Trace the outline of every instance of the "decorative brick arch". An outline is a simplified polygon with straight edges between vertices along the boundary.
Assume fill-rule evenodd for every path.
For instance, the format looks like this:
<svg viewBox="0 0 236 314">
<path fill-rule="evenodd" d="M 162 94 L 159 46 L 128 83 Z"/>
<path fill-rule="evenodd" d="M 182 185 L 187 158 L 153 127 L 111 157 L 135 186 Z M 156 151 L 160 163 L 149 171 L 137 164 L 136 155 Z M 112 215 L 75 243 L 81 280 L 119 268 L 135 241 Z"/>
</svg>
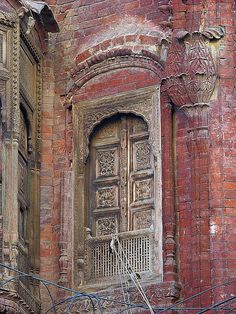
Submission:
<svg viewBox="0 0 236 314">
<path fill-rule="evenodd" d="M 114 70 L 118 70 L 126 68 L 146 69 L 146 70 L 156 74 L 158 81 L 160 82 L 163 75 L 164 63 L 161 55 L 166 48 L 166 40 L 159 40 L 155 37 L 145 36 L 145 45 L 143 44 L 137 45 L 133 44 L 126 45 L 104 50 L 97 52 L 98 47 L 104 47 L 100 44 L 90 49 L 84 51 L 76 57 L 76 65 L 70 74 L 71 78 L 67 87 L 67 95 L 64 102 L 64 105 L 69 106 L 73 103 L 72 99 L 75 91 L 81 88 L 86 83 L 97 76 Z M 157 53 L 153 49 L 154 41 L 159 47 L 161 52 Z M 94 49 L 95 54 L 91 54 L 91 53 Z"/>
</svg>

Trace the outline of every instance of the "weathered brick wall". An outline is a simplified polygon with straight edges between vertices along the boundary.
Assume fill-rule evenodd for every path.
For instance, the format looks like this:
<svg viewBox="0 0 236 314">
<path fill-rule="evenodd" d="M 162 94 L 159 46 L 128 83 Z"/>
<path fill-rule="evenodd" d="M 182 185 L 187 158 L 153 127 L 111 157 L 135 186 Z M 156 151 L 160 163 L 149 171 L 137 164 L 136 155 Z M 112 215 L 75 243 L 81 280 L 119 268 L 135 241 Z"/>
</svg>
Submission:
<svg viewBox="0 0 236 314">
<path fill-rule="evenodd" d="M 47 0 L 54 10 L 62 32 L 50 38 L 48 56 L 45 61 L 43 121 L 42 135 L 41 218 L 41 276 L 59 281 L 59 256 L 61 196 L 61 171 L 70 170 L 72 157 L 72 129 L 71 112 L 63 107 L 64 98 L 78 72 L 98 62 L 95 55 L 106 59 L 108 51 L 120 51 L 124 48 L 138 54 L 144 50 L 156 56 L 160 63 L 164 63 L 163 51 L 159 48 L 164 40 L 168 40 L 182 29 L 192 32 L 211 26 L 223 26 L 226 34 L 221 40 L 211 43 L 218 75 L 216 88 L 210 102 L 209 119 L 209 152 L 204 156 L 199 152 L 198 158 L 192 163 L 188 145 L 188 136 L 189 122 L 185 113 L 173 107 L 174 115 L 171 119 L 166 107 L 162 106 L 163 164 L 163 217 L 164 233 L 174 223 L 170 218 L 171 206 L 175 207 L 177 223 L 176 229 L 178 274 L 182 287 L 182 297 L 186 297 L 215 284 L 222 282 L 235 275 L 236 267 L 235 245 L 236 241 L 235 216 L 236 199 L 235 192 L 236 185 L 235 168 L 235 102 L 234 98 L 235 56 L 235 2 L 230 0 L 194 1 L 171 0 L 172 7 L 167 6 L 170 1 L 140 0 L 105 1 L 87 0 Z M 81 87 L 73 88 L 73 102 L 105 96 L 142 87 L 159 84 L 161 78 L 149 71 L 139 68 L 127 68 L 115 70 L 95 76 Z M 210 305 L 212 296 L 214 301 L 224 298 L 227 291 L 232 291 L 232 284 L 229 290 L 222 288 L 223 293 L 208 294 L 201 299 L 201 304 L 197 300 L 194 305 Z M 170 163 L 175 169 L 175 180 L 170 174 Z M 165 122 L 171 123 L 173 118 L 173 130 Z M 175 160 L 169 156 L 174 151 Z M 173 141 L 169 141 L 169 136 L 173 137 Z"/>
<path fill-rule="evenodd" d="M 205 165 L 209 173 L 209 188 L 204 187 L 204 178 L 200 181 L 202 186 L 195 187 L 199 194 L 199 200 L 202 210 L 200 219 L 201 225 L 201 236 L 196 237 L 189 222 L 193 219 L 191 211 L 191 191 L 194 187 L 189 186 L 190 180 L 190 167 L 186 145 L 187 131 L 186 119 L 182 117 L 177 118 L 178 125 L 176 134 L 177 138 L 177 198 L 179 249 L 179 273 L 181 283 L 187 288 L 183 290 L 185 296 L 198 292 L 200 286 L 202 290 L 210 286 L 223 282 L 235 276 L 235 256 L 233 248 L 235 239 L 234 224 L 235 217 L 234 212 L 235 203 L 234 188 L 235 179 L 234 175 L 235 169 L 233 146 L 235 141 L 234 122 L 234 117 L 235 53 L 235 47 L 233 41 L 235 34 L 235 1 L 215 1 L 199 2 L 184 1 L 190 5 L 182 5 L 173 0 L 174 9 L 173 14 L 173 29 L 185 29 L 192 31 L 209 26 L 221 25 L 225 28 L 226 36 L 215 45 L 215 62 L 218 73 L 217 87 L 210 103 L 209 135 L 210 141 L 209 163 Z M 213 294 L 213 302 L 227 297 L 227 292 L 233 291 L 232 283 L 229 288 L 216 289 Z M 207 294 L 202 299 L 203 305 L 211 297 Z M 196 247 L 199 255 L 194 254 Z M 205 205 L 208 199 L 210 206 Z M 205 192 L 205 199 L 201 196 Z"/>
<path fill-rule="evenodd" d="M 55 13 L 61 32 L 51 38 L 48 56 L 50 60 L 46 59 L 44 71 L 44 90 L 45 100 L 43 108 L 42 143 L 42 153 L 41 226 L 41 275 L 47 278 L 50 272 L 50 279 L 58 280 L 60 276 L 58 267 L 60 232 L 61 191 L 61 172 L 69 170 L 71 165 L 72 145 L 71 112 L 65 109 L 62 103 L 73 73 L 82 63 L 93 56 L 115 48 L 119 49 L 124 47 L 140 52 L 143 48 L 155 53 L 155 44 L 170 33 L 169 22 L 171 14 L 165 6 L 170 1 L 62 1 L 48 1 Z M 118 70 L 98 76 L 88 82 L 80 89 L 76 89 L 74 101 L 89 99 L 117 93 L 147 86 L 155 85 L 161 80 L 151 72 L 136 68 Z M 53 100 L 53 89 L 57 95 Z M 158 9 L 160 5 L 164 6 L 162 10 Z M 55 77 L 53 79 L 52 68 Z M 55 78 L 55 86 L 52 85 Z"/>
</svg>

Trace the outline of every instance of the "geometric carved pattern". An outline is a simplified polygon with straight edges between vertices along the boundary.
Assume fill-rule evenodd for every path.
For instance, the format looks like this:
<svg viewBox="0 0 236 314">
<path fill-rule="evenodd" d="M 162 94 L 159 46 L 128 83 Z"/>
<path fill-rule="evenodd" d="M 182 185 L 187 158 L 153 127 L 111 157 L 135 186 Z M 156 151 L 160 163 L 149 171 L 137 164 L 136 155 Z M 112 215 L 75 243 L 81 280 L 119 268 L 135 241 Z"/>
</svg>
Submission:
<svg viewBox="0 0 236 314">
<path fill-rule="evenodd" d="M 144 180 L 142 181 L 136 181 L 135 184 L 135 201 L 137 201 L 151 198 L 152 196 L 152 191 L 151 180 Z"/>
<path fill-rule="evenodd" d="M 116 206 L 116 190 L 114 186 L 113 187 L 109 187 L 98 189 L 97 194 L 97 207 L 101 208 L 114 207 Z"/>
<path fill-rule="evenodd" d="M 115 153 L 117 153 L 113 150 L 110 150 L 106 151 L 98 151 L 97 154 L 98 173 L 98 176 L 113 176 L 115 173 Z"/>
<path fill-rule="evenodd" d="M 148 142 L 147 141 L 145 142 L 140 142 L 135 144 L 136 152 L 136 169 L 138 170 L 142 170 L 150 168 L 150 146 Z"/>
<path fill-rule="evenodd" d="M 105 217 L 97 219 L 96 224 L 96 235 L 99 236 L 110 235 L 116 233 L 117 229 L 117 221 L 116 217 Z"/>
<path fill-rule="evenodd" d="M 149 228 L 151 226 L 152 222 L 152 212 L 153 211 L 150 210 L 146 211 L 136 212 L 134 218 L 134 229 L 136 230 Z"/>
</svg>

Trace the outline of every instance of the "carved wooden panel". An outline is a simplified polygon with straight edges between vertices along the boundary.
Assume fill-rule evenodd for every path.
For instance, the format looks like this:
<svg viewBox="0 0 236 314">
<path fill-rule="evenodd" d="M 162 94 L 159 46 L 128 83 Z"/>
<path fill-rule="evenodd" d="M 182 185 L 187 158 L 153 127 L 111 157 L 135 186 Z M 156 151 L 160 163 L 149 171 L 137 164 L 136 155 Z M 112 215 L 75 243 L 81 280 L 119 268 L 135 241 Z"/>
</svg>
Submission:
<svg viewBox="0 0 236 314">
<path fill-rule="evenodd" d="M 18 171 L 18 181 L 19 191 L 26 199 L 27 193 L 27 178 L 28 174 L 27 169 L 27 165 L 25 161 L 19 155 L 19 161 L 18 166 L 19 164 Z"/>
<path fill-rule="evenodd" d="M 97 131 L 97 137 L 101 139 L 103 138 L 107 139 L 112 138 L 114 138 L 118 136 L 117 132 L 118 130 L 118 126 L 116 121 L 113 121 L 113 123 L 109 123 L 106 125 L 102 125 Z"/>
<path fill-rule="evenodd" d="M 141 201 L 147 199 L 151 199 L 153 196 L 153 184 L 152 179 L 149 179 L 145 180 L 137 180 L 134 185 L 134 201 Z"/>
<path fill-rule="evenodd" d="M 96 167 L 97 173 L 97 177 L 107 177 L 117 175 L 118 169 L 118 154 L 116 149 L 111 149 L 107 150 L 98 150 L 97 153 L 97 162 Z"/>
<path fill-rule="evenodd" d="M 19 148 L 21 152 L 24 156 L 27 156 L 28 144 L 27 145 L 28 137 L 27 127 L 26 122 L 23 114 L 20 110 L 20 125 L 19 142 Z"/>
<path fill-rule="evenodd" d="M 136 142 L 134 145 L 135 155 L 135 161 L 134 166 L 135 164 L 135 170 L 141 170 L 150 168 L 150 146 L 147 140 L 145 141 Z"/>
<path fill-rule="evenodd" d="M 142 119 L 144 118 L 139 117 L 135 117 L 135 121 L 134 119 L 131 119 L 135 122 L 132 125 L 132 133 L 136 134 L 139 133 L 146 132 L 148 131 L 148 127 L 147 123 Z"/>
<path fill-rule="evenodd" d="M 115 234 L 117 230 L 117 220 L 116 216 L 108 216 L 106 217 L 102 217 L 97 219 L 96 222 L 96 236 L 104 236 L 108 235 Z"/>
<path fill-rule="evenodd" d="M 147 124 L 142 118 L 132 115 L 121 114 L 109 119 L 96 128 L 91 140 L 90 151 L 90 179 L 88 195 L 89 202 L 89 219 L 94 235 L 98 236 L 111 234 L 117 231 L 120 232 L 132 231 L 132 230 L 149 228 L 151 224 L 150 219 L 150 213 L 153 206 L 153 180 L 152 157 L 150 145 L 148 141 L 149 136 Z M 139 222 L 141 215 L 143 218 L 143 223 Z M 145 209 L 149 203 L 149 212 Z M 115 216 L 107 213 L 116 213 Z"/>
<path fill-rule="evenodd" d="M 150 228 L 150 227 L 152 224 L 152 210 L 148 210 L 146 211 L 137 211 L 134 215 L 134 226 L 135 230 Z"/>
<path fill-rule="evenodd" d="M 117 194 L 117 188 L 114 186 L 109 186 L 107 187 L 99 188 L 96 193 L 97 204 L 97 208 L 105 208 L 114 207 L 118 205 Z"/>
<path fill-rule="evenodd" d="M 33 56 L 30 56 L 29 52 L 21 47 L 20 54 L 20 81 L 21 85 L 29 98 L 30 101 L 35 101 L 36 99 L 36 78 L 37 66 L 35 62 L 32 57 Z"/>
<path fill-rule="evenodd" d="M 0 64 L 5 65 L 6 61 L 6 52 L 7 48 L 6 41 L 6 32 L 0 31 Z"/>
</svg>

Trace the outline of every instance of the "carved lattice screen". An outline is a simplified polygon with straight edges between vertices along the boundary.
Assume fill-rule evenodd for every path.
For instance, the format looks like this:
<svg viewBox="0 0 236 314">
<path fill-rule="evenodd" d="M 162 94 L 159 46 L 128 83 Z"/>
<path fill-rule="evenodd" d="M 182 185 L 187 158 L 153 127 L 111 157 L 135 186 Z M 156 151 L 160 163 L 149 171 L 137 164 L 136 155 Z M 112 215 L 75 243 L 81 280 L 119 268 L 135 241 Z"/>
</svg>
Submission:
<svg viewBox="0 0 236 314">
<path fill-rule="evenodd" d="M 117 276 L 120 274 L 128 274 L 128 269 L 132 268 L 133 271 L 138 273 L 150 270 L 150 236 L 146 235 L 132 236 L 131 234 L 125 238 L 121 239 L 120 243 L 122 247 L 123 251 L 123 257 L 127 255 L 128 263 L 126 259 L 127 258 L 123 258 L 124 264 L 118 259 L 114 253 L 111 253 L 110 246 L 110 241 L 92 242 L 90 242 L 92 268 L 91 271 L 91 279 L 97 279 L 102 277 L 106 277 Z"/>
</svg>

